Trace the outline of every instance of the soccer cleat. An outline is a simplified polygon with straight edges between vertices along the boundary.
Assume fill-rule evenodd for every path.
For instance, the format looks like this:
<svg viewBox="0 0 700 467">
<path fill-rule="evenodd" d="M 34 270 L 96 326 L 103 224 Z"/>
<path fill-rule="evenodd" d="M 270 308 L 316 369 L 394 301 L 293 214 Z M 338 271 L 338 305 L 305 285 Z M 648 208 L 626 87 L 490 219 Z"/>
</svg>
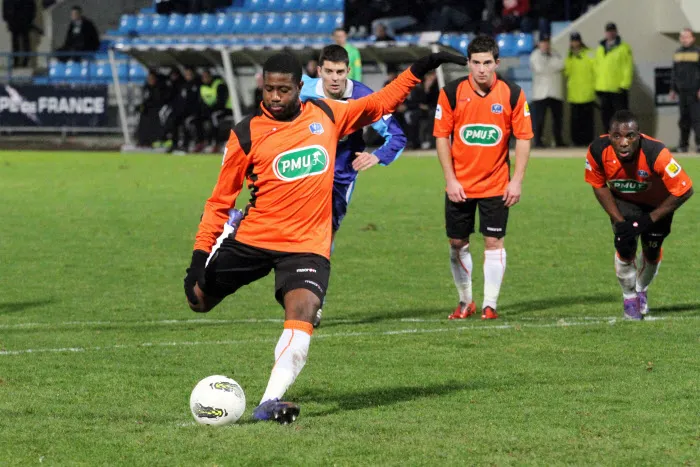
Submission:
<svg viewBox="0 0 700 467">
<path fill-rule="evenodd" d="M 644 292 L 637 292 L 637 298 L 639 306 L 639 309 L 642 315 L 647 315 L 649 311 L 647 296 L 647 291 L 642 291 Z"/>
<path fill-rule="evenodd" d="M 276 421 L 281 424 L 288 424 L 294 422 L 300 413 L 300 407 L 297 405 L 290 402 L 285 402 L 278 399 L 272 399 L 262 403 L 254 409 L 253 414 L 254 419 L 262 421 Z"/>
<path fill-rule="evenodd" d="M 476 307 L 474 301 L 467 305 L 467 304 L 463 302 L 459 302 L 456 308 L 452 314 L 447 317 L 451 320 L 456 319 L 464 319 L 469 317 L 476 312 Z"/>
<path fill-rule="evenodd" d="M 321 320 L 322 316 L 322 310 L 323 309 L 319 308 L 315 315 L 312 323 L 313 327 L 314 328 L 318 328 L 320 325 Z"/>
<path fill-rule="evenodd" d="M 623 303 L 624 309 L 624 313 L 623 318 L 631 320 L 642 320 L 645 318 L 640 311 L 639 302 L 637 297 L 629 299 L 625 299 Z"/>
<path fill-rule="evenodd" d="M 493 319 L 497 319 L 498 317 L 498 313 L 497 315 L 496 310 L 489 306 L 487 306 L 482 310 L 482 314 L 481 318 L 482 320 Z"/>
</svg>

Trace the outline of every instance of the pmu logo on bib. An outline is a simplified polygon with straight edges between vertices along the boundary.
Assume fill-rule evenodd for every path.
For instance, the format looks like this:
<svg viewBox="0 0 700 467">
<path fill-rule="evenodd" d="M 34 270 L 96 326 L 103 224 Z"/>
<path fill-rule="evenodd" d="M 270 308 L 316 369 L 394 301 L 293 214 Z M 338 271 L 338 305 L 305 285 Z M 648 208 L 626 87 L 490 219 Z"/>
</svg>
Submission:
<svg viewBox="0 0 700 467">
<path fill-rule="evenodd" d="M 650 182 L 641 182 L 636 180 L 626 179 L 618 179 L 616 180 L 611 180 L 608 182 L 611 189 L 613 189 L 620 193 L 639 193 L 647 190 L 650 186 Z"/>
<path fill-rule="evenodd" d="M 460 136 L 463 142 L 468 145 L 480 146 L 484 146 L 488 147 L 497 145 L 501 142 L 503 134 L 501 128 L 495 125 L 487 124 L 470 124 L 463 126 L 460 130 Z"/>
<path fill-rule="evenodd" d="M 283 181 L 292 181 L 311 176 L 319 175 L 323 173 L 328 169 L 329 163 L 329 156 L 326 150 L 322 146 L 315 145 L 302 148 L 295 149 L 279 154 L 275 159 L 273 163 L 273 171 L 278 178 Z"/>
</svg>

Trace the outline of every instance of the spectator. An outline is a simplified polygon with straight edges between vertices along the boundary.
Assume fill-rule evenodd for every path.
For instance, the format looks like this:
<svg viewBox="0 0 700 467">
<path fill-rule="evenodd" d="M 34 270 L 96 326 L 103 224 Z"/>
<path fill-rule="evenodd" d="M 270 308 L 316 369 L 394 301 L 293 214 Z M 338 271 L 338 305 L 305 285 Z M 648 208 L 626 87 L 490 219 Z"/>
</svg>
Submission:
<svg viewBox="0 0 700 467">
<path fill-rule="evenodd" d="M 595 137 L 594 127 L 595 87 L 595 63 L 592 52 L 583 42 L 581 36 L 578 32 L 573 32 L 570 36 L 570 45 L 569 54 L 565 61 L 565 72 L 567 87 L 567 98 L 570 110 L 570 132 L 573 145 L 579 147 L 588 146 Z"/>
<path fill-rule="evenodd" d="M 480 17 L 483 2 L 479 2 L 475 1 L 467 2 L 456 0 L 435 0 L 427 2 L 432 5 L 432 9 L 427 16 L 427 24 L 429 30 L 446 32 L 451 31 L 468 31 L 476 23 L 476 19 Z"/>
<path fill-rule="evenodd" d="M 7 23 L 7 27 L 11 35 L 13 54 L 20 53 L 27 53 L 31 52 L 30 37 L 29 33 L 32 27 L 36 12 L 35 2 L 28 0 L 3 0 L 3 20 Z M 18 67 L 26 67 L 29 63 L 29 56 L 23 56 L 13 55 L 13 66 Z"/>
<path fill-rule="evenodd" d="M 224 134 L 224 120 L 232 115 L 232 106 L 228 88 L 222 78 L 213 76 L 209 70 L 202 71 L 202 83 L 200 87 L 200 96 L 201 110 L 200 114 L 203 123 L 205 138 L 205 144 L 208 143 L 207 152 L 218 152 L 218 146 L 226 140 L 228 135 Z M 201 146 L 197 149 L 201 150 Z"/>
<path fill-rule="evenodd" d="M 142 102 L 139 108 L 140 117 L 137 129 L 137 138 L 139 146 L 155 146 L 159 147 L 163 134 L 164 121 L 161 118 L 162 113 L 161 111 L 168 102 L 168 92 L 167 87 L 163 80 L 154 69 L 148 73 L 142 92 Z"/>
<path fill-rule="evenodd" d="M 312 58 L 306 63 L 305 70 L 305 74 L 311 78 L 318 78 L 318 62 L 316 59 Z"/>
<path fill-rule="evenodd" d="M 529 30 L 527 32 L 533 28 L 530 27 L 523 27 L 523 22 L 527 20 L 527 16 L 530 11 L 530 0 L 503 0 L 502 21 L 502 28 L 504 32 L 510 32 L 516 30 Z"/>
<path fill-rule="evenodd" d="M 532 108 L 534 123 L 534 147 L 544 147 L 542 140 L 542 135 L 547 109 L 550 109 L 552 113 L 555 142 L 557 147 L 564 146 L 562 135 L 563 103 L 563 94 L 562 71 L 564 67 L 564 62 L 560 55 L 551 49 L 550 38 L 546 36 L 542 36 L 539 41 L 537 47 L 530 55 L 530 64 L 533 75 Z"/>
<path fill-rule="evenodd" d="M 336 28 L 333 33 L 333 38 L 335 43 L 343 47 L 348 52 L 349 58 L 349 69 L 348 78 L 362 82 L 362 64 L 360 52 L 357 48 L 347 42 L 347 32 L 342 28 Z"/>
<path fill-rule="evenodd" d="M 258 73 L 256 73 L 255 78 L 256 86 L 253 92 L 253 104 L 249 112 L 251 113 L 258 109 L 263 100 L 263 90 L 264 84 L 262 71 Z"/>
<path fill-rule="evenodd" d="M 201 143 L 201 126 L 198 118 L 200 91 L 199 77 L 193 68 L 187 66 L 184 70 L 184 79 L 178 81 L 171 88 L 169 92 L 178 91 L 171 95 L 170 105 L 172 110 L 165 126 L 166 147 L 181 152 L 188 152 L 192 142 Z M 171 71 L 171 80 L 174 75 Z"/>
<path fill-rule="evenodd" d="M 615 112 L 628 108 L 628 93 L 633 80 L 634 67 L 632 51 L 629 45 L 621 40 L 615 23 L 610 22 L 605 27 L 605 37 L 597 48 L 595 61 L 596 79 L 595 89 L 600 100 L 603 128 L 609 128 L 611 118 Z"/>
<path fill-rule="evenodd" d="M 673 69 L 671 89 L 671 99 L 675 101 L 678 97 L 680 108 L 680 117 L 679 121 L 680 137 L 679 145 L 675 152 L 688 152 L 691 127 L 694 132 L 696 151 L 700 152 L 700 48 L 695 45 L 695 38 L 691 29 L 686 28 L 681 31 L 679 38 L 681 46 L 674 54 Z"/>
<path fill-rule="evenodd" d="M 71 10 L 71 19 L 63 46 L 57 50 L 61 52 L 93 52 L 99 50 L 100 42 L 98 31 L 92 21 L 82 15 L 82 8 L 79 6 L 74 6 Z M 79 60 L 82 56 L 77 56 L 73 58 Z M 74 57 L 65 57 L 65 59 L 70 59 Z"/>
<path fill-rule="evenodd" d="M 376 23 L 374 32 L 375 36 L 375 42 L 391 42 L 396 40 L 393 36 L 389 35 L 386 27 L 382 22 Z"/>
<path fill-rule="evenodd" d="M 424 77 L 423 82 L 416 86 L 406 100 L 399 108 L 403 114 L 403 120 L 405 133 L 409 141 L 409 147 L 413 149 L 428 149 L 434 146 L 434 139 L 432 136 L 432 126 L 440 90 L 435 72 L 430 72 Z"/>
</svg>

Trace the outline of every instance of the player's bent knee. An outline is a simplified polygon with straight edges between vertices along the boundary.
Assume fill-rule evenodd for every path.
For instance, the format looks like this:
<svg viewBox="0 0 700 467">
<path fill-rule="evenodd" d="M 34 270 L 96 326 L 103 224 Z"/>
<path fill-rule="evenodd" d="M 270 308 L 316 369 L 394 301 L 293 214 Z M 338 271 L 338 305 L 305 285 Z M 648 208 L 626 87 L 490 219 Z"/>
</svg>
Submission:
<svg viewBox="0 0 700 467">
<path fill-rule="evenodd" d="M 652 263 L 656 263 L 660 261 L 662 256 L 662 247 L 653 248 L 645 247 L 643 250 L 643 255 L 647 262 Z"/>
<path fill-rule="evenodd" d="M 222 299 L 209 296 L 204 293 L 201 289 L 197 283 L 194 287 L 194 292 L 197 297 L 199 303 L 193 304 L 188 299 L 188 304 L 191 310 L 195 312 L 201 313 L 205 313 L 209 311 L 215 307 Z"/>
<path fill-rule="evenodd" d="M 493 237 L 484 237 L 485 249 L 489 250 L 502 249 L 504 246 L 504 239 L 503 237 L 499 238 Z"/>
<path fill-rule="evenodd" d="M 310 290 L 302 288 L 298 288 L 287 292 L 284 297 L 285 317 L 286 320 L 296 320 L 308 322 L 312 322 L 315 315 L 321 304 L 320 298 Z"/>
<path fill-rule="evenodd" d="M 449 241 L 451 247 L 455 249 L 459 249 L 464 248 L 464 247 L 469 245 L 469 238 L 463 239 L 458 239 L 450 238 Z"/>
<path fill-rule="evenodd" d="M 616 237 L 614 242 L 617 253 L 620 258 L 624 260 L 632 260 L 635 258 L 637 246 L 637 241 L 636 237 L 630 237 L 624 238 Z"/>
</svg>

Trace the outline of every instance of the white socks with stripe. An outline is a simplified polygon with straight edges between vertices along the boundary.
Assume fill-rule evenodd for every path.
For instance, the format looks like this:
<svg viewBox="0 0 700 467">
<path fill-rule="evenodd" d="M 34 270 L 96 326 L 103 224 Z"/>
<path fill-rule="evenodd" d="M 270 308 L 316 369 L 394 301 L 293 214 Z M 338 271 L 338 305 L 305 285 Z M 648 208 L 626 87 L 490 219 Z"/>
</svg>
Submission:
<svg viewBox="0 0 700 467">
<path fill-rule="evenodd" d="M 636 290 L 635 290 L 637 278 L 637 273 L 635 261 L 626 261 L 620 258 L 616 252 L 614 262 L 616 275 L 622 289 L 623 299 L 627 299 L 636 298 Z"/>
<path fill-rule="evenodd" d="M 472 301 L 472 282 L 471 278 L 473 266 L 472 259 L 468 244 L 461 248 L 457 248 L 450 246 L 450 261 L 452 274 L 454 282 L 459 294 L 459 301 L 469 305 Z"/>
<path fill-rule="evenodd" d="M 309 323 L 298 321 L 288 320 L 284 323 L 285 328 L 275 348 L 275 363 L 266 389 L 260 403 L 273 399 L 281 399 L 300 373 L 306 362 L 313 326 Z"/>
<path fill-rule="evenodd" d="M 659 257 L 658 261 L 654 263 L 647 261 L 643 254 L 639 260 L 641 267 L 637 272 L 636 279 L 636 292 L 646 292 L 657 273 L 661 262 Z"/>
<path fill-rule="evenodd" d="M 506 266 L 506 249 L 498 249 L 496 250 L 485 250 L 484 255 L 484 263 L 483 267 L 484 273 L 484 295 L 483 308 L 491 306 L 495 311 Z"/>
</svg>

